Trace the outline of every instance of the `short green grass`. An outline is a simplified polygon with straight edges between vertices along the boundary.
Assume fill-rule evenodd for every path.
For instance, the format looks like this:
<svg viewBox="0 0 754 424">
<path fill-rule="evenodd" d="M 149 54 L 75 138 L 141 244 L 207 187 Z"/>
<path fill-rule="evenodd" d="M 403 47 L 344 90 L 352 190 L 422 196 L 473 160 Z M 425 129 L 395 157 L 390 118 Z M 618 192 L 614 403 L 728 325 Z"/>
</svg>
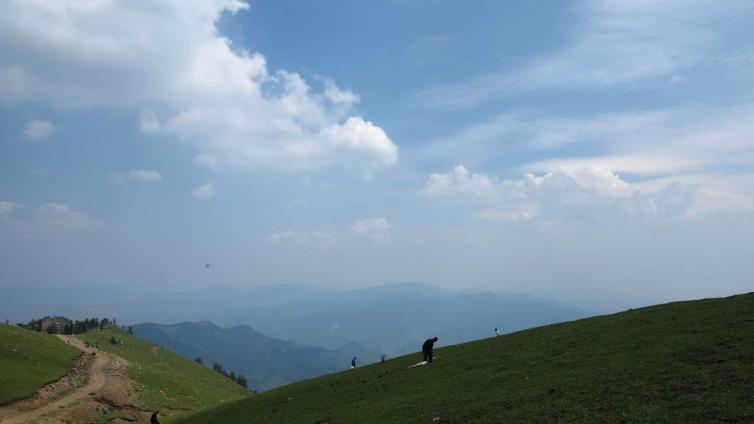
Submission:
<svg viewBox="0 0 754 424">
<path fill-rule="evenodd" d="M 0 324 L 0 404 L 31 395 L 42 386 L 58 379 L 71 369 L 74 361 L 82 352 L 52 335 L 34 332 L 15 326 Z"/>
<path fill-rule="evenodd" d="M 104 330 L 87 333 L 79 337 L 92 344 L 97 344 L 99 349 L 116 354 L 129 362 L 128 372 L 130 377 L 138 383 L 139 396 L 142 409 L 155 410 L 164 408 L 197 410 L 240 399 L 249 395 L 248 391 L 231 380 L 204 366 L 168 350 L 159 347 L 118 330 Z M 123 341 L 123 346 L 112 345 L 108 342 L 112 336 Z"/>
<path fill-rule="evenodd" d="M 287 386 L 246 399 L 178 419 L 179 423 L 357 423 L 645 423 L 754 422 L 754 293 L 729 298 L 674 303 L 627 311 L 622 313 L 547 326 L 475 342 L 436 349 L 437 361 L 429 366 L 407 369 L 408 365 L 418 362 L 421 355 L 416 354 Z"/>
</svg>

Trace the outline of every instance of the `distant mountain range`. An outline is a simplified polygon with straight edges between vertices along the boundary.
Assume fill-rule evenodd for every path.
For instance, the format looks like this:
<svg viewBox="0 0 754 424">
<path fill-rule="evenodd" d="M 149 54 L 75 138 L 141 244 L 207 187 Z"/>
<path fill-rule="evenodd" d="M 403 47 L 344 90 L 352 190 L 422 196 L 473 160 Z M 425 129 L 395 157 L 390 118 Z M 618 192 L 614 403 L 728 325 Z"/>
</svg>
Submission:
<svg viewBox="0 0 754 424">
<path fill-rule="evenodd" d="M 201 322 L 187 322 L 171 325 L 162 325 L 150 323 L 134 325 L 132 330 L 136 336 L 167 348 L 191 359 L 201 357 L 206 366 L 218 361 L 228 371 L 233 371 L 246 377 L 251 388 L 265 390 L 289 383 L 346 369 L 350 366 L 351 358 L 355 355 L 359 357 L 359 363 L 376 360 L 376 355 L 368 353 L 364 347 L 354 343 L 333 350 L 301 345 L 266 336 L 247 326 L 237 326 L 230 328 L 221 328 L 207 321 Z"/>
<path fill-rule="evenodd" d="M 522 295 L 501 295 L 490 293 L 462 294 L 444 291 L 419 283 L 404 283 L 356 291 L 336 292 L 313 300 L 301 299 L 273 305 L 265 305 L 227 310 L 216 321 L 221 324 L 247 323 L 263 333 L 299 343 L 334 348 L 349 342 L 356 342 L 370 349 L 394 355 L 420 350 L 421 343 L 428 337 L 439 336 L 441 345 L 458 343 L 493 336 L 495 327 L 501 332 L 510 332 L 545 324 L 587 317 L 589 313 L 553 301 Z"/>
<path fill-rule="evenodd" d="M 180 292 L 170 292 L 161 290 L 94 288 L 43 289 L 43 293 L 22 288 L 8 288 L 3 290 L 7 295 L 0 297 L 0 308 L 9 318 L 18 320 L 41 315 L 63 315 L 75 318 L 90 316 L 116 316 L 121 323 L 152 322 L 168 323 L 210 321 L 222 327 L 248 325 L 269 336 L 303 345 L 310 345 L 332 350 L 354 341 L 370 351 L 395 355 L 418 350 L 423 340 L 431 336 L 438 336 L 442 345 L 492 336 L 495 326 L 503 333 L 550 323 L 581 318 L 591 314 L 577 308 L 550 300 L 517 294 L 465 293 L 441 290 L 422 283 L 401 283 L 359 290 L 343 291 L 306 286 L 285 285 L 249 288 L 224 287 Z"/>
</svg>

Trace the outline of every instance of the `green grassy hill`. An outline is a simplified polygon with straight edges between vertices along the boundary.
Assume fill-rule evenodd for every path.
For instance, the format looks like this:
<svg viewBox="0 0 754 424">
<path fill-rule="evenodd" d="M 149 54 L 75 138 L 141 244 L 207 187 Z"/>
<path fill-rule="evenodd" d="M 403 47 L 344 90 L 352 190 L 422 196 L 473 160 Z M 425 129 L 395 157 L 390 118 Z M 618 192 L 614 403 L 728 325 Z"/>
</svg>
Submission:
<svg viewBox="0 0 754 424">
<path fill-rule="evenodd" d="M 128 374 L 138 384 L 141 407 L 150 410 L 169 408 L 197 410 L 243 398 L 251 393 L 229 379 L 205 366 L 118 330 L 104 330 L 84 334 L 78 337 L 92 344 L 96 344 L 100 349 L 117 355 L 129 361 Z M 122 346 L 109 344 L 111 337 L 124 341 Z"/>
<path fill-rule="evenodd" d="M 312 423 L 473 423 L 566 422 L 570 423 L 725 422 L 754 422 L 754 293 L 727 298 L 674 303 L 627 311 L 622 313 L 536 328 L 490 339 L 437 349 L 438 360 L 430 366 L 406 369 L 421 359 L 417 353 L 378 364 L 290 385 L 247 399 L 201 412 L 177 421 L 188 423 L 238 423 L 261 422 Z"/>
<path fill-rule="evenodd" d="M 0 404 L 6 403 L 12 400 L 29 396 L 45 384 L 58 379 L 64 374 L 71 369 L 74 359 L 80 355 L 81 351 L 69 345 L 52 335 L 30 331 L 15 326 L 0 324 L 0 380 Z"/>
</svg>

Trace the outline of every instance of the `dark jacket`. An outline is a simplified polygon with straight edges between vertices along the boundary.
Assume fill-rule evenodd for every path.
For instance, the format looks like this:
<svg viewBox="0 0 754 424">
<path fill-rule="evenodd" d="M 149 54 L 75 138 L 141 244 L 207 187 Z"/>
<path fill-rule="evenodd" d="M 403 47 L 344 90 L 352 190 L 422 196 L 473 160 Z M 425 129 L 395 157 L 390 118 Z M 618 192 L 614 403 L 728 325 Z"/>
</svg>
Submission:
<svg viewBox="0 0 754 424">
<path fill-rule="evenodd" d="M 436 340 L 434 338 L 430 338 L 425 341 L 422 346 L 422 350 L 423 352 L 427 352 L 432 351 L 433 347 L 434 344 Z"/>
<path fill-rule="evenodd" d="M 150 424 L 160 424 L 160 422 L 157 416 L 157 412 L 153 413 L 150 419 Z"/>
</svg>

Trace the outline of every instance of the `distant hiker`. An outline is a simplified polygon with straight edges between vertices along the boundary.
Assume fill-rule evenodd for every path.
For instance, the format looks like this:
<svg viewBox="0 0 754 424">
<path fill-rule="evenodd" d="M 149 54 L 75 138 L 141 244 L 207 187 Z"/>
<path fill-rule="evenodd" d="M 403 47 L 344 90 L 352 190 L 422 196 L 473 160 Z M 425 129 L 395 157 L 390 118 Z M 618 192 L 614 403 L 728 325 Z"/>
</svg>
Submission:
<svg viewBox="0 0 754 424">
<path fill-rule="evenodd" d="M 424 361 L 432 362 L 433 358 L 433 347 L 434 343 L 438 341 L 438 337 L 434 337 L 426 340 L 422 346 L 422 350 Z"/>
<path fill-rule="evenodd" d="M 356 361 L 357 357 L 355 356 L 354 356 L 351 362 L 351 369 L 355 369 L 356 365 Z"/>
<path fill-rule="evenodd" d="M 496 336 L 500 336 L 501 335 L 499 331 L 498 332 L 498 328 L 496 328 L 494 329 Z"/>
<path fill-rule="evenodd" d="M 158 417 L 159 411 L 155 411 L 151 416 L 150 420 L 150 424 L 160 424 L 160 422 Z"/>
</svg>

